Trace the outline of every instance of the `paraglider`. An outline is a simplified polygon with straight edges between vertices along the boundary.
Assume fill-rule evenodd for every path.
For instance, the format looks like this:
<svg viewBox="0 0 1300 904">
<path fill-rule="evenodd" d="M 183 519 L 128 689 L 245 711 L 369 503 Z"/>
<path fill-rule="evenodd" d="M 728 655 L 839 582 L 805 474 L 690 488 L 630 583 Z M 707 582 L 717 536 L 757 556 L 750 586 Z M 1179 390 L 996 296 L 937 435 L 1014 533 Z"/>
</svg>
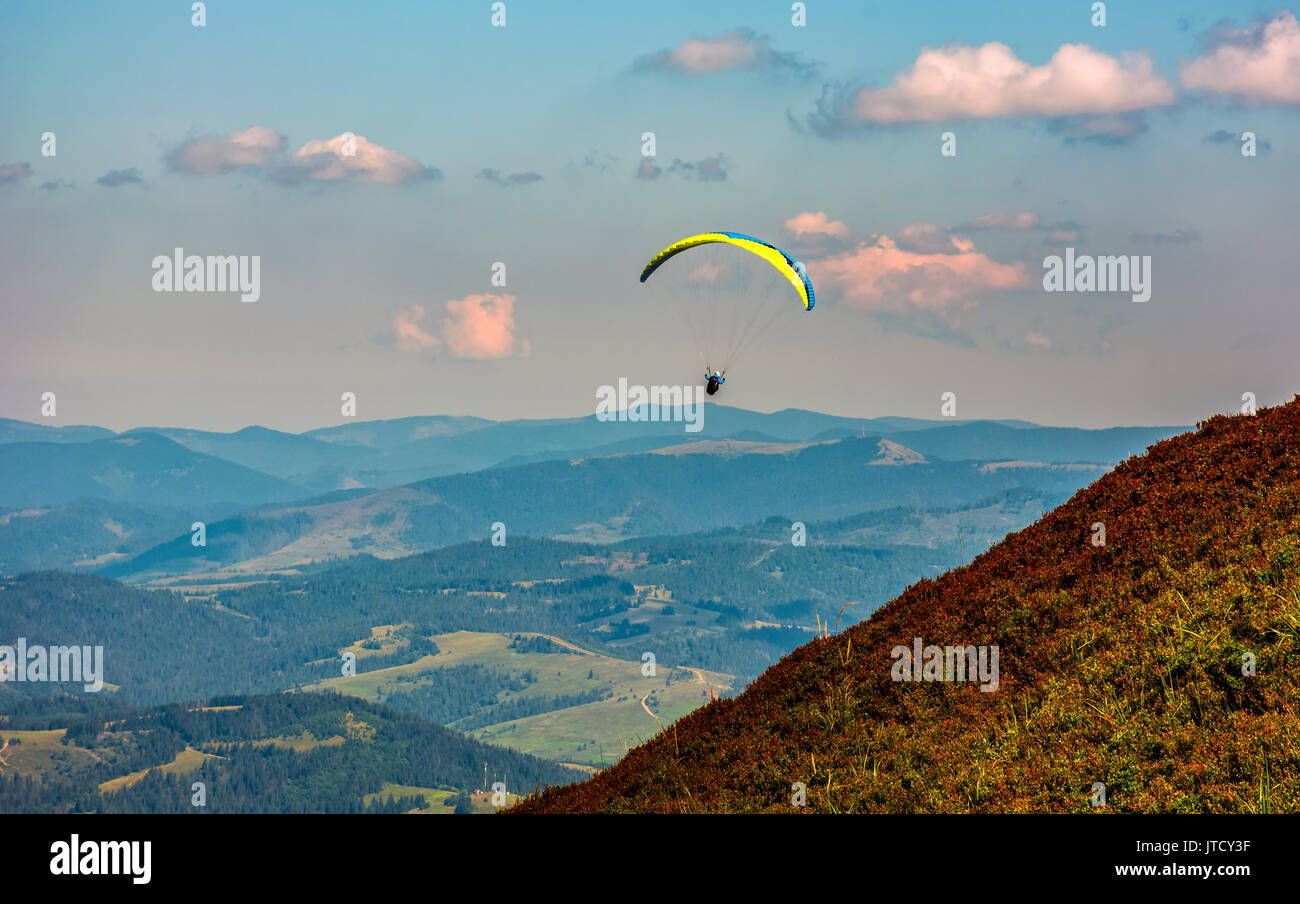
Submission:
<svg viewBox="0 0 1300 904">
<path fill-rule="evenodd" d="M 726 382 L 725 375 L 738 356 L 757 340 L 777 319 L 790 310 L 811 311 L 816 301 L 813 287 L 802 265 L 776 246 L 745 234 L 719 231 L 693 235 L 665 247 L 646 264 L 639 278 L 642 283 L 684 252 L 688 266 L 673 265 L 673 277 L 660 276 L 656 282 L 664 285 L 664 294 L 676 300 L 705 361 L 706 393 L 714 396 Z M 714 252 L 697 250 L 713 245 Z M 716 370 L 712 362 L 721 363 Z"/>
</svg>

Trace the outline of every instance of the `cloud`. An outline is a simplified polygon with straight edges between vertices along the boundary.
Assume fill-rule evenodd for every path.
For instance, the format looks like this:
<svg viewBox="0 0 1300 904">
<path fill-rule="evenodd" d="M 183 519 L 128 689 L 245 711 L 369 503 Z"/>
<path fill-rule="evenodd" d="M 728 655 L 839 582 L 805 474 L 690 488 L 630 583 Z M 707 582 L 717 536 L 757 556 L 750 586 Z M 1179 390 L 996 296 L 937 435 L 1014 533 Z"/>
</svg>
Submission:
<svg viewBox="0 0 1300 904">
<path fill-rule="evenodd" d="M 32 170 L 30 164 L 23 162 L 22 163 L 4 164 L 0 164 L 0 184 L 12 183 L 30 177 Z"/>
<path fill-rule="evenodd" d="M 963 253 L 974 249 L 971 240 L 954 235 L 950 230 L 932 223 L 918 223 L 907 226 L 893 238 L 898 247 L 904 250 L 926 254 L 943 254 L 955 251 Z"/>
<path fill-rule="evenodd" d="M 990 213 L 976 217 L 969 228 L 980 230 L 1004 230 L 1017 231 L 1030 230 L 1038 227 L 1040 220 L 1038 213 L 1029 211 L 1012 214 L 1001 212 Z"/>
<path fill-rule="evenodd" d="M 135 167 L 130 169 L 110 171 L 96 180 L 98 184 L 108 187 L 117 187 L 128 184 L 139 184 L 143 182 L 139 172 Z"/>
<path fill-rule="evenodd" d="M 611 172 L 618 159 L 615 155 L 596 150 L 590 150 L 578 166 L 601 173 Z"/>
<path fill-rule="evenodd" d="M 1293 11 L 1282 9 L 1270 19 L 1262 18 L 1250 26 L 1238 28 L 1227 22 L 1220 23 L 1209 35 L 1206 50 L 1201 56 L 1180 66 L 1180 74 L 1185 87 L 1218 95 L 1226 95 L 1250 102 L 1264 104 L 1300 105 L 1300 25 Z"/>
<path fill-rule="evenodd" d="M 439 340 L 421 327 L 420 323 L 425 317 L 425 309 L 420 305 L 412 305 L 395 311 L 393 315 L 393 327 L 397 348 L 404 352 L 420 352 L 435 349 L 440 345 Z"/>
<path fill-rule="evenodd" d="M 48 181 L 41 184 L 38 188 L 48 191 L 54 191 L 64 189 L 75 190 L 76 186 L 75 181 L 58 180 L 56 181 Z"/>
<path fill-rule="evenodd" d="M 296 151 L 288 163 L 276 169 L 272 174 L 273 180 L 285 184 L 346 181 L 372 183 L 398 184 L 441 179 L 441 171 L 433 167 L 428 167 L 411 157 L 372 143 L 362 136 L 351 137 L 345 133 L 327 141 L 317 140 L 309 141 Z"/>
<path fill-rule="evenodd" d="M 488 359 L 509 357 L 516 353 L 526 355 L 529 351 L 528 342 L 517 340 L 514 334 L 515 326 L 513 315 L 515 296 L 503 296 L 484 294 L 467 296 L 462 299 L 449 301 L 445 307 L 449 315 L 443 322 L 443 335 L 451 353 L 457 358 Z"/>
<path fill-rule="evenodd" d="M 711 38 L 690 38 L 683 41 L 675 48 L 663 50 L 636 58 L 632 68 L 636 72 L 679 72 L 693 75 L 740 69 L 760 69 L 808 74 L 815 70 L 815 65 L 799 61 L 798 55 L 778 52 L 771 48 L 769 36 L 759 36 L 750 28 L 737 28 Z"/>
<path fill-rule="evenodd" d="M 956 327 L 934 313 L 927 311 L 914 311 L 907 313 L 880 311 L 875 314 L 875 319 L 887 333 L 902 333 L 973 349 L 977 343 L 969 331 Z"/>
<path fill-rule="evenodd" d="M 515 297 L 483 294 L 447 301 L 445 308 L 447 315 L 441 323 L 441 339 L 426 327 L 426 309 L 418 304 L 398 309 L 392 314 L 392 330 L 398 351 L 418 354 L 435 352 L 445 347 L 453 357 L 468 359 L 493 359 L 529 354 L 531 350 L 528 341 L 518 339 L 513 314 Z"/>
<path fill-rule="evenodd" d="M 799 238 L 824 236 L 834 238 L 846 238 L 850 232 L 849 227 L 841 221 L 830 221 L 825 212 L 803 212 L 785 221 L 783 227 L 787 233 Z"/>
<path fill-rule="evenodd" d="M 1202 139 L 1204 143 L 1218 144 L 1231 143 L 1239 146 L 1243 140 L 1240 132 L 1233 132 L 1223 129 L 1219 129 Z M 1271 142 L 1256 137 L 1256 151 L 1272 151 Z"/>
<path fill-rule="evenodd" d="M 1079 239 L 1082 232 L 1078 223 L 1072 220 L 1063 220 L 1044 223 L 1038 213 L 1031 211 L 1012 213 L 998 211 L 978 216 L 973 221 L 955 228 L 953 232 L 959 233 L 989 231 L 1034 232 L 1044 233 L 1044 244 L 1056 244 L 1073 242 Z"/>
<path fill-rule="evenodd" d="M 1082 142 L 1113 146 L 1125 144 L 1148 132 L 1150 128 L 1145 113 L 1140 112 L 1062 117 L 1050 121 L 1046 127 L 1049 133 L 1062 135 L 1067 146 Z"/>
<path fill-rule="evenodd" d="M 687 282 L 696 285 L 711 285 L 715 286 L 723 284 L 730 275 L 727 267 L 716 261 L 709 261 L 692 268 L 687 274 Z"/>
<path fill-rule="evenodd" d="M 1201 242 L 1201 235 L 1197 230 L 1188 228 L 1180 228 L 1171 233 L 1132 233 L 1129 238 L 1130 243 L 1136 244 L 1159 245 L 1185 245 Z"/>
<path fill-rule="evenodd" d="M 344 133 L 328 140 L 310 140 L 286 159 L 287 139 L 272 129 L 260 125 L 224 136 L 197 136 L 189 138 L 164 156 L 169 170 L 196 175 L 212 175 L 244 170 L 265 170 L 270 180 L 283 185 L 345 181 L 395 184 L 440 179 L 443 175 L 437 168 L 426 166 L 411 157 L 369 142 L 365 137 Z"/>
<path fill-rule="evenodd" d="M 995 42 L 976 47 L 956 44 L 922 50 L 910 68 L 896 76 L 887 88 L 827 88 L 806 121 L 813 132 L 831 137 L 864 124 L 888 124 L 1034 116 L 1055 118 L 1123 114 L 1174 103 L 1175 91 L 1155 70 L 1153 62 L 1145 53 L 1127 53 L 1118 58 L 1081 44 L 1062 45 L 1045 65 L 1035 66 L 1019 59 L 1007 45 Z"/>
<path fill-rule="evenodd" d="M 654 163 L 654 158 L 648 157 L 642 157 L 638 164 L 636 178 L 650 180 L 658 179 L 663 174 L 663 169 Z"/>
<path fill-rule="evenodd" d="M 497 169 L 481 169 L 477 176 L 485 180 L 504 187 L 509 187 L 530 184 L 542 180 L 542 175 L 532 171 L 512 174 L 504 177 Z"/>
<path fill-rule="evenodd" d="M 1044 244 L 1054 245 L 1063 244 L 1067 244 L 1078 241 L 1081 234 L 1079 230 L 1072 228 L 1062 228 L 1050 230 L 1044 240 Z"/>
<path fill-rule="evenodd" d="M 929 224 L 917 224 L 908 227 L 896 238 L 877 236 L 842 254 L 804 262 L 816 286 L 838 291 L 848 306 L 869 310 L 897 312 L 927 311 L 944 316 L 975 305 L 980 296 L 992 291 L 1018 289 L 1028 286 L 1029 278 L 1024 263 L 1000 264 L 975 249 L 969 240 L 947 234 L 939 227 Z"/>
<path fill-rule="evenodd" d="M 1049 336 L 1042 333 L 1034 331 L 1028 331 L 1024 337 L 1024 341 L 1029 345 L 1041 348 L 1048 349 L 1052 348 L 1052 342 Z"/>
<path fill-rule="evenodd" d="M 198 136 L 188 139 L 167 154 L 164 159 L 170 170 L 199 175 L 226 173 L 240 169 L 268 167 L 287 148 L 286 138 L 268 127 L 255 126 L 248 129 L 231 133 L 223 137 Z"/>
<path fill-rule="evenodd" d="M 638 163 L 635 178 L 643 180 L 657 180 L 666 173 L 677 176 L 688 181 L 724 181 L 728 175 L 726 169 L 727 159 L 724 154 L 719 153 L 695 162 L 689 162 L 675 157 L 666 170 L 656 164 L 654 157 L 642 157 Z"/>
<path fill-rule="evenodd" d="M 723 181 L 728 177 L 725 169 L 726 159 L 724 155 L 720 153 L 692 163 L 675 158 L 668 169 L 669 173 L 676 174 L 687 180 L 706 181 Z"/>
</svg>

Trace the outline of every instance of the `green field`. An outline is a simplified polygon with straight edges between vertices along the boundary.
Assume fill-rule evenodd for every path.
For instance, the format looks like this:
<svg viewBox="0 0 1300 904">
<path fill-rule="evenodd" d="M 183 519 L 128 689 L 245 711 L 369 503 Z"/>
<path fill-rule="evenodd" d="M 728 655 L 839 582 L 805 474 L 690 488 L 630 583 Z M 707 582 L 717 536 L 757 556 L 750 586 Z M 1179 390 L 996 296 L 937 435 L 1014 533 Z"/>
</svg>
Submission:
<svg viewBox="0 0 1300 904">
<path fill-rule="evenodd" d="M 431 815 L 449 815 L 454 813 L 454 805 L 455 791 L 389 783 L 385 783 L 381 791 L 363 796 L 363 801 L 367 804 L 375 800 L 408 797 L 421 797 L 427 802 L 425 807 L 407 811 L 409 813 Z"/>
<path fill-rule="evenodd" d="M 425 807 L 409 810 L 406 814 L 431 815 L 454 815 L 457 792 L 447 790 L 389 783 L 385 783 L 381 791 L 366 795 L 362 801 L 369 803 L 376 800 L 409 797 L 421 797 L 427 802 Z M 493 814 L 498 808 L 492 805 L 492 792 L 480 792 L 469 795 L 475 815 Z M 507 793 L 505 807 L 512 806 L 523 798 L 520 794 Z"/>
<path fill-rule="evenodd" d="M 630 748 L 711 699 L 710 694 L 731 688 L 732 676 L 659 664 L 654 677 L 643 676 L 641 662 L 618 659 L 574 647 L 568 652 L 523 652 L 509 647 L 515 635 L 463 631 L 431 636 L 440 652 L 405 665 L 321 681 L 305 689 L 329 688 L 381 703 L 390 692 L 422 685 L 437 685 L 441 668 L 478 664 L 514 674 L 531 673 L 537 680 L 520 690 L 500 692 L 496 702 L 574 695 L 600 689 L 605 699 L 488 725 L 468 732 L 473 737 L 556 761 L 604 767 L 618 760 Z M 373 637 L 382 642 L 390 629 L 384 626 L 373 629 Z"/>
<path fill-rule="evenodd" d="M 6 775 L 22 774 L 31 776 L 66 775 L 88 767 L 99 759 L 95 754 L 83 748 L 61 744 L 66 729 L 27 731 L 3 729 L 0 734 L 0 771 Z"/>
<path fill-rule="evenodd" d="M 187 747 L 170 762 L 154 768 L 166 774 L 187 774 L 200 768 L 205 761 L 215 755 L 206 753 Z M 100 793 L 112 793 L 135 784 L 144 778 L 151 769 L 145 769 L 101 783 L 99 787 Z"/>
</svg>

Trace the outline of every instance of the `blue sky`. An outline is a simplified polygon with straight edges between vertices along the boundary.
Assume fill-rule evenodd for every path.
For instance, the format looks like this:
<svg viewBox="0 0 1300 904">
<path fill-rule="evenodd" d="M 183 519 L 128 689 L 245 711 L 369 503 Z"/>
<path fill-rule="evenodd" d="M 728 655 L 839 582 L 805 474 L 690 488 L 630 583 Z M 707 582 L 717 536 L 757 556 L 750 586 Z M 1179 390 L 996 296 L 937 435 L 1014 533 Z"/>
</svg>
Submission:
<svg viewBox="0 0 1300 904">
<path fill-rule="evenodd" d="M 725 402 L 764 411 L 796 406 L 855 416 L 937 416 L 941 392 L 957 391 L 960 417 L 1016 417 L 1056 424 L 1186 423 L 1239 406 L 1243 391 L 1271 404 L 1295 394 L 1296 178 L 1300 66 L 1292 11 L 1271 5 L 1225 2 L 1108 4 L 1106 27 L 1092 27 L 1088 3 L 809 3 L 807 27 L 792 27 L 788 3 L 507 3 L 507 27 L 492 28 L 488 3 L 208 3 L 206 28 L 191 27 L 188 3 L 8 3 L 0 16 L 0 415 L 38 421 L 41 392 L 58 393 L 60 423 L 305 429 L 339 421 L 339 393 L 356 391 L 362 419 L 442 412 L 503 418 L 590 414 L 599 384 L 695 382 L 698 363 L 679 321 L 635 275 L 656 250 L 687 234 L 726 228 L 768 238 L 806 260 L 820 297 L 817 309 L 765 337 L 730 376 Z M 1041 262 L 1069 245 L 1080 254 L 1151 255 L 1152 301 L 1133 305 L 1124 294 L 1045 294 Z M 259 255 L 263 297 L 153 292 L 151 261 L 180 245 L 187 253 Z M 349 130 L 369 143 L 370 174 L 332 157 L 331 142 Z M 638 178 L 642 132 L 655 132 L 657 178 Z M 934 62 L 954 67 L 949 91 L 915 75 Z M 1243 130 L 1258 135 L 1258 156 L 1238 153 Z M 939 134 L 956 133 L 957 157 L 939 155 Z M 489 283 L 494 261 L 507 263 L 507 286 Z M 57 157 L 41 156 L 43 132 L 57 134 Z M 1028 71 L 998 82 L 1008 64 Z"/>
</svg>

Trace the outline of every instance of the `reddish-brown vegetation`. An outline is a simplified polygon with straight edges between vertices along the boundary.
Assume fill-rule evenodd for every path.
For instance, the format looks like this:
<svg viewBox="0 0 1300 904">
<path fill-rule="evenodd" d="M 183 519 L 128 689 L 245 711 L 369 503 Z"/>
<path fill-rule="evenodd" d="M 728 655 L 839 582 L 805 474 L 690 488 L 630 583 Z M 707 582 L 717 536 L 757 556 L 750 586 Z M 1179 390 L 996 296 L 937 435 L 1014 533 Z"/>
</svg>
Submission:
<svg viewBox="0 0 1300 904">
<path fill-rule="evenodd" d="M 738 698 L 710 703 L 584 784 L 555 789 L 523 802 L 514 812 L 774 812 L 1121 811 L 1246 812 L 1300 810 L 1300 400 L 1252 416 L 1214 417 L 1194 433 L 1175 437 L 1124 463 L 1066 504 L 956 571 L 917 584 L 861 625 L 801 647 L 770 669 Z M 920 636 L 927 645 L 998 645 L 1001 686 L 990 694 L 971 684 L 898 682 L 891 679 L 891 650 Z M 791 785 L 806 784 L 807 807 L 793 807 Z M 1095 781 L 1106 784 L 1107 806 L 1091 805 Z M 1090 542 L 1095 522 L 1105 524 L 1105 546 Z M 1255 676 L 1242 675 L 1245 655 L 1254 656 Z"/>
</svg>

